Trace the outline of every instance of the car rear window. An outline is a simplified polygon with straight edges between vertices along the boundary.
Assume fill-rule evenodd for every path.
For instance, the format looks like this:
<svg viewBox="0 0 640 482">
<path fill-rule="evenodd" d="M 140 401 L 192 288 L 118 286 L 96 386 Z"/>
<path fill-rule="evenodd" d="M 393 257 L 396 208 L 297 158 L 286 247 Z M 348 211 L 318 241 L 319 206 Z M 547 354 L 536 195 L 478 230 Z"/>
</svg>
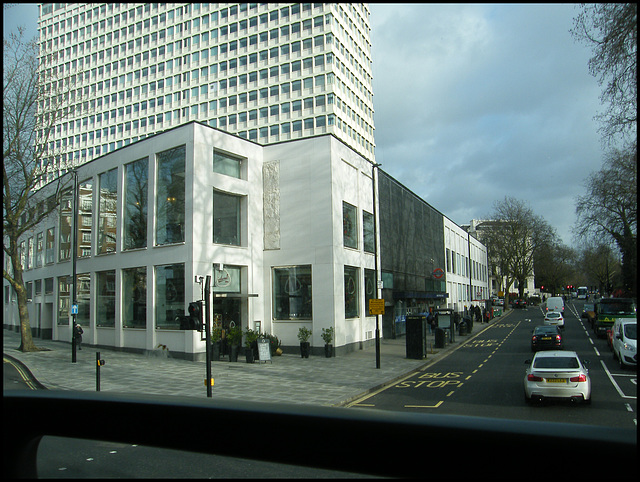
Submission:
<svg viewBox="0 0 640 482">
<path fill-rule="evenodd" d="M 575 368 L 579 368 L 579 363 L 576 357 L 540 357 L 535 360 L 534 364 L 534 368 L 550 368 L 554 369 Z"/>
</svg>

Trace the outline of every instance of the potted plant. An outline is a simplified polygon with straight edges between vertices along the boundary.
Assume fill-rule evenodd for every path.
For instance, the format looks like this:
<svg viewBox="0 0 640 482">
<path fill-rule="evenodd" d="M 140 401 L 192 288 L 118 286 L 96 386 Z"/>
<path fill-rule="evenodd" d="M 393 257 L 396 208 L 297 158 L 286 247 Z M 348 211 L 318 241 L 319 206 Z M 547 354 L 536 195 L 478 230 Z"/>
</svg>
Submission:
<svg viewBox="0 0 640 482">
<path fill-rule="evenodd" d="M 248 328 L 245 332 L 245 354 L 247 363 L 253 363 L 256 357 L 257 345 L 257 340 L 260 336 L 259 332 L 253 330 Z"/>
<path fill-rule="evenodd" d="M 221 350 L 222 328 L 221 324 L 218 322 L 214 322 L 212 326 L 211 335 L 211 343 L 212 341 L 211 350 L 211 357 L 212 361 L 219 361 L 220 359 Z"/>
<path fill-rule="evenodd" d="M 328 358 L 333 356 L 333 347 L 332 343 L 334 336 L 334 327 L 328 328 L 322 328 L 322 337 L 325 343 L 325 356 Z"/>
<path fill-rule="evenodd" d="M 238 326 L 234 326 L 229 329 L 227 337 L 230 348 L 229 357 L 229 361 L 233 362 L 237 361 L 238 353 L 238 348 L 241 342 L 242 338 L 242 329 Z"/>
<path fill-rule="evenodd" d="M 309 358 L 310 350 L 310 342 L 308 341 L 312 334 L 312 331 L 305 327 L 300 327 L 298 333 L 298 338 L 300 342 L 300 349 L 302 358 Z"/>
</svg>

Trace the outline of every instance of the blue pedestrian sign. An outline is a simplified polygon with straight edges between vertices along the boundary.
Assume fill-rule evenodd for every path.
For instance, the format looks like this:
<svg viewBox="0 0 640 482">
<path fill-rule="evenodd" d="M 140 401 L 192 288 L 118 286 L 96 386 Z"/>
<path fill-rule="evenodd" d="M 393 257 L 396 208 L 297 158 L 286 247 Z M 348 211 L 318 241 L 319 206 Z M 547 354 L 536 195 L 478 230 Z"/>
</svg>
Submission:
<svg viewBox="0 0 640 482">
<path fill-rule="evenodd" d="M 77 315 L 78 313 L 78 306 L 77 304 L 73 304 L 71 307 L 71 314 L 73 315 Z"/>
</svg>

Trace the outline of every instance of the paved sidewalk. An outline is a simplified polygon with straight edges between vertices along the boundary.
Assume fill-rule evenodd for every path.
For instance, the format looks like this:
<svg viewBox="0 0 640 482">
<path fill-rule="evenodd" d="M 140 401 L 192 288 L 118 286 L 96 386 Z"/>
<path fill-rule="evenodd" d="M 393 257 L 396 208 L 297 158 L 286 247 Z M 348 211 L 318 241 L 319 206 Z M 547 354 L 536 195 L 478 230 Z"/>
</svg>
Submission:
<svg viewBox="0 0 640 482">
<path fill-rule="evenodd" d="M 248 364 L 241 355 L 236 362 L 220 361 L 212 362 L 212 375 L 214 382 L 212 398 L 217 399 L 341 406 L 371 391 L 392 383 L 403 376 L 432 364 L 502 318 L 498 316 L 489 325 L 475 322 L 470 335 L 455 335 L 455 342 L 438 349 L 434 348 L 434 335 L 429 336 L 430 349 L 425 360 L 406 359 L 405 336 L 393 340 L 381 339 L 380 369 L 376 369 L 376 355 L 374 346 L 332 358 L 315 355 L 305 359 L 291 353 L 273 357 L 272 362 Z M 102 347 L 94 347 L 83 344 L 83 349 L 77 352 L 77 363 L 71 363 L 71 343 L 36 339 L 36 345 L 46 351 L 24 353 L 17 350 L 20 343 L 19 333 L 4 329 L 3 334 L 3 353 L 25 365 L 37 380 L 48 389 L 90 391 L 96 391 L 96 351 L 107 363 L 100 368 L 100 390 L 104 392 L 187 396 L 206 399 L 206 363 L 178 359 L 156 354 L 135 354 Z"/>
</svg>

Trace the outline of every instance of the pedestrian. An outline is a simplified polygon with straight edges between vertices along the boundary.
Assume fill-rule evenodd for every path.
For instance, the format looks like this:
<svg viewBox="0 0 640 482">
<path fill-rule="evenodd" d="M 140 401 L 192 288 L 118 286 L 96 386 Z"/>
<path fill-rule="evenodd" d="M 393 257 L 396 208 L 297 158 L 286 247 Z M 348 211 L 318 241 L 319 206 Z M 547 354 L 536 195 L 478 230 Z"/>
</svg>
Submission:
<svg viewBox="0 0 640 482">
<path fill-rule="evenodd" d="M 76 346 L 78 350 L 81 350 L 82 337 L 83 331 L 82 327 L 77 323 L 76 323 L 74 327 L 73 334 L 75 340 Z"/>
</svg>

